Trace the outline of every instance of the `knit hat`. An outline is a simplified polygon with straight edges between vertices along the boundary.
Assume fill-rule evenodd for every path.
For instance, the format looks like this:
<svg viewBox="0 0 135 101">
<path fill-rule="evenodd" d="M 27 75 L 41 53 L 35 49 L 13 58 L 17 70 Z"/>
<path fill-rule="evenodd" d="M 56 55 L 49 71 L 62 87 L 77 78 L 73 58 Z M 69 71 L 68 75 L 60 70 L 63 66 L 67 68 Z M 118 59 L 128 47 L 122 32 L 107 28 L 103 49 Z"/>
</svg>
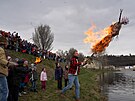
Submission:
<svg viewBox="0 0 135 101">
<path fill-rule="evenodd" d="M 15 58 L 15 61 L 18 62 L 20 60 L 17 58 Z"/>
<path fill-rule="evenodd" d="M 32 62 L 31 67 L 31 68 L 35 68 L 33 67 L 35 66 Z"/>
</svg>

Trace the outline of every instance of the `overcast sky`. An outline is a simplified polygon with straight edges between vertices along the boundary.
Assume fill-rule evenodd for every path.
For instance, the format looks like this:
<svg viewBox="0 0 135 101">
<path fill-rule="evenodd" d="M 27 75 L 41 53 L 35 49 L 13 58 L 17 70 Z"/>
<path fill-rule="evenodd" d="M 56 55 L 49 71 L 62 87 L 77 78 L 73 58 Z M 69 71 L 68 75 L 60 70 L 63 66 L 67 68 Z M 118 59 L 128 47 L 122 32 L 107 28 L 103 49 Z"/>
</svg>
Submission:
<svg viewBox="0 0 135 101">
<path fill-rule="evenodd" d="M 91 27 L 91 22 L 95 23 L 98 28 L 98 29 L 102 29 L 108 26 L 113 22 L 118 21 L 119 11 L 120 8 L 124 9 L 123 14 L 123 16 L 125 16 L 129 18 L 130 22 L 129 24 L 122 27 L 119 37 L 114 39 L 107 48 L 106 51 L 109 54 L 121 55 L 122 54 L 135 54 L 135 30 L 135 1 L 133 0 L 0 0 L 0 29 L 7 31 L 13 32 L 14 31 L 18 32 L 21 37 L 21 38 L 26 39 L 29 41 L 33 41 L 30 39 L 32 36 L 33 31 L 34 33 L 34 28 L 41 24 L 46 24 L 50 26 L 52 31 L 54 34 L 53 52 L 54 51 L 58 50 L 56 49 L 68 50 L 73 47 L 74 48 L 78 49 L 78 50 L 86 55 L 91 55 L 90 48 L 90 44 L 87 44 L 83 43 L 83 39 L 86 37 L 84 33 Z"/>
</svg>

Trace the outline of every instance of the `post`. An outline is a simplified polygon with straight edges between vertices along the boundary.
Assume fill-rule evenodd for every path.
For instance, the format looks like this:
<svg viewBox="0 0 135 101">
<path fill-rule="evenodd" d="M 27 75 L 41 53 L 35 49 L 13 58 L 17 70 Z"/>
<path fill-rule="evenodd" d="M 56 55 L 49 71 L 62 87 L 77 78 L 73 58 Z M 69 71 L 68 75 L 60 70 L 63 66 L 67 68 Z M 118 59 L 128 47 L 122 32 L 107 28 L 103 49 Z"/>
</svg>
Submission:
<svg viewBox="0 0 135 101">
<path fill-rule="evenodd" d="M 119 19 L 118 23 L 120 23 L 121 19 L 121 14 L 122 16 L 123 9 L 120 9 L 120 12 Z"/>
</svg>

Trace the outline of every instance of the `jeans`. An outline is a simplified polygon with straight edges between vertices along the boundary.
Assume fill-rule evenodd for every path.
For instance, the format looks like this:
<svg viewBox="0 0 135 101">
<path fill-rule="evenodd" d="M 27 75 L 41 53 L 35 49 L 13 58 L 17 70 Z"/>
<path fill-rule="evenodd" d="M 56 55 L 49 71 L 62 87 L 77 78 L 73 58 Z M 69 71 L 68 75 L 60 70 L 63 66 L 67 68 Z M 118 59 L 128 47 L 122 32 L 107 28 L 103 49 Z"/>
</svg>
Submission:
<svg viewBox="0 0 135 101">
<path fill-rule="evenodd" d="M 7 101 L 8 93 L 9 92 L 8 87 L 7 81 L 6 77 L 0 77 L 0 101 Z"/>
<path fill-rule="evenodd" d="M 24 91 L 24 89 L 25 83 L 21 82 L 19 86 L 19 91 L 20 93 Z"/>
<path fill-rule="evenodd" d="M 32 91 L 36 90 L 36 80 L 35 82 L 34 80 L 30 82 L 32 83 L 31 90 L 34 90 Z"/>
<path fill-rule="evenodd" d="M 68 79 L 69 79 L 68 85 L 64 88 L 63 87 L 62 93 L 65 93 L 68 89 L 72 88 L 74 82 L 75 87 L 75 91 L 76 99 L 79 99 L 80 97 L 80 86 L 78 76 L 72 75 L 68 75 Z"/>
</svg>

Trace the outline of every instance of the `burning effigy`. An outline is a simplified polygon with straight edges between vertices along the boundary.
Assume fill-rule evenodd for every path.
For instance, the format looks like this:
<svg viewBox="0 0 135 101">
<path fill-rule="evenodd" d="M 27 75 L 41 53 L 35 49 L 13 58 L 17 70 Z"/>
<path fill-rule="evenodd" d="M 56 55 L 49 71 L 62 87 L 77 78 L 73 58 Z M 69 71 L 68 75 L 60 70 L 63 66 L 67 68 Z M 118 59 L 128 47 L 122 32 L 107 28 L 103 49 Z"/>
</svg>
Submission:
<svg viewBox="0 0 135 101">
<path fill-rule="evenodd" d="M 92 31 L 97 28 L 96 27 L 95 25 L 91 25 L 93 26 L 85 33 L 87 36 L 84 40 L 85 43 L 89 43 L 93 46 L 91 47 L 92 55 L 94 54 L 103 53 L 101 52 L 105 51 L 106 47 L 108 47 L 110 42 L 111 42 L 114 37 L 119 35 L 119 32 L 123 24 L 124 25 L 125 25 L 129 23 L 129 22 L 128 18 L 125 17 L 121 18 L 123 10 L 121 8 L 120 10 L 119 21 L 114 23 L 108 27 L 100 31 L 96 32 Z"/>
</svg>

